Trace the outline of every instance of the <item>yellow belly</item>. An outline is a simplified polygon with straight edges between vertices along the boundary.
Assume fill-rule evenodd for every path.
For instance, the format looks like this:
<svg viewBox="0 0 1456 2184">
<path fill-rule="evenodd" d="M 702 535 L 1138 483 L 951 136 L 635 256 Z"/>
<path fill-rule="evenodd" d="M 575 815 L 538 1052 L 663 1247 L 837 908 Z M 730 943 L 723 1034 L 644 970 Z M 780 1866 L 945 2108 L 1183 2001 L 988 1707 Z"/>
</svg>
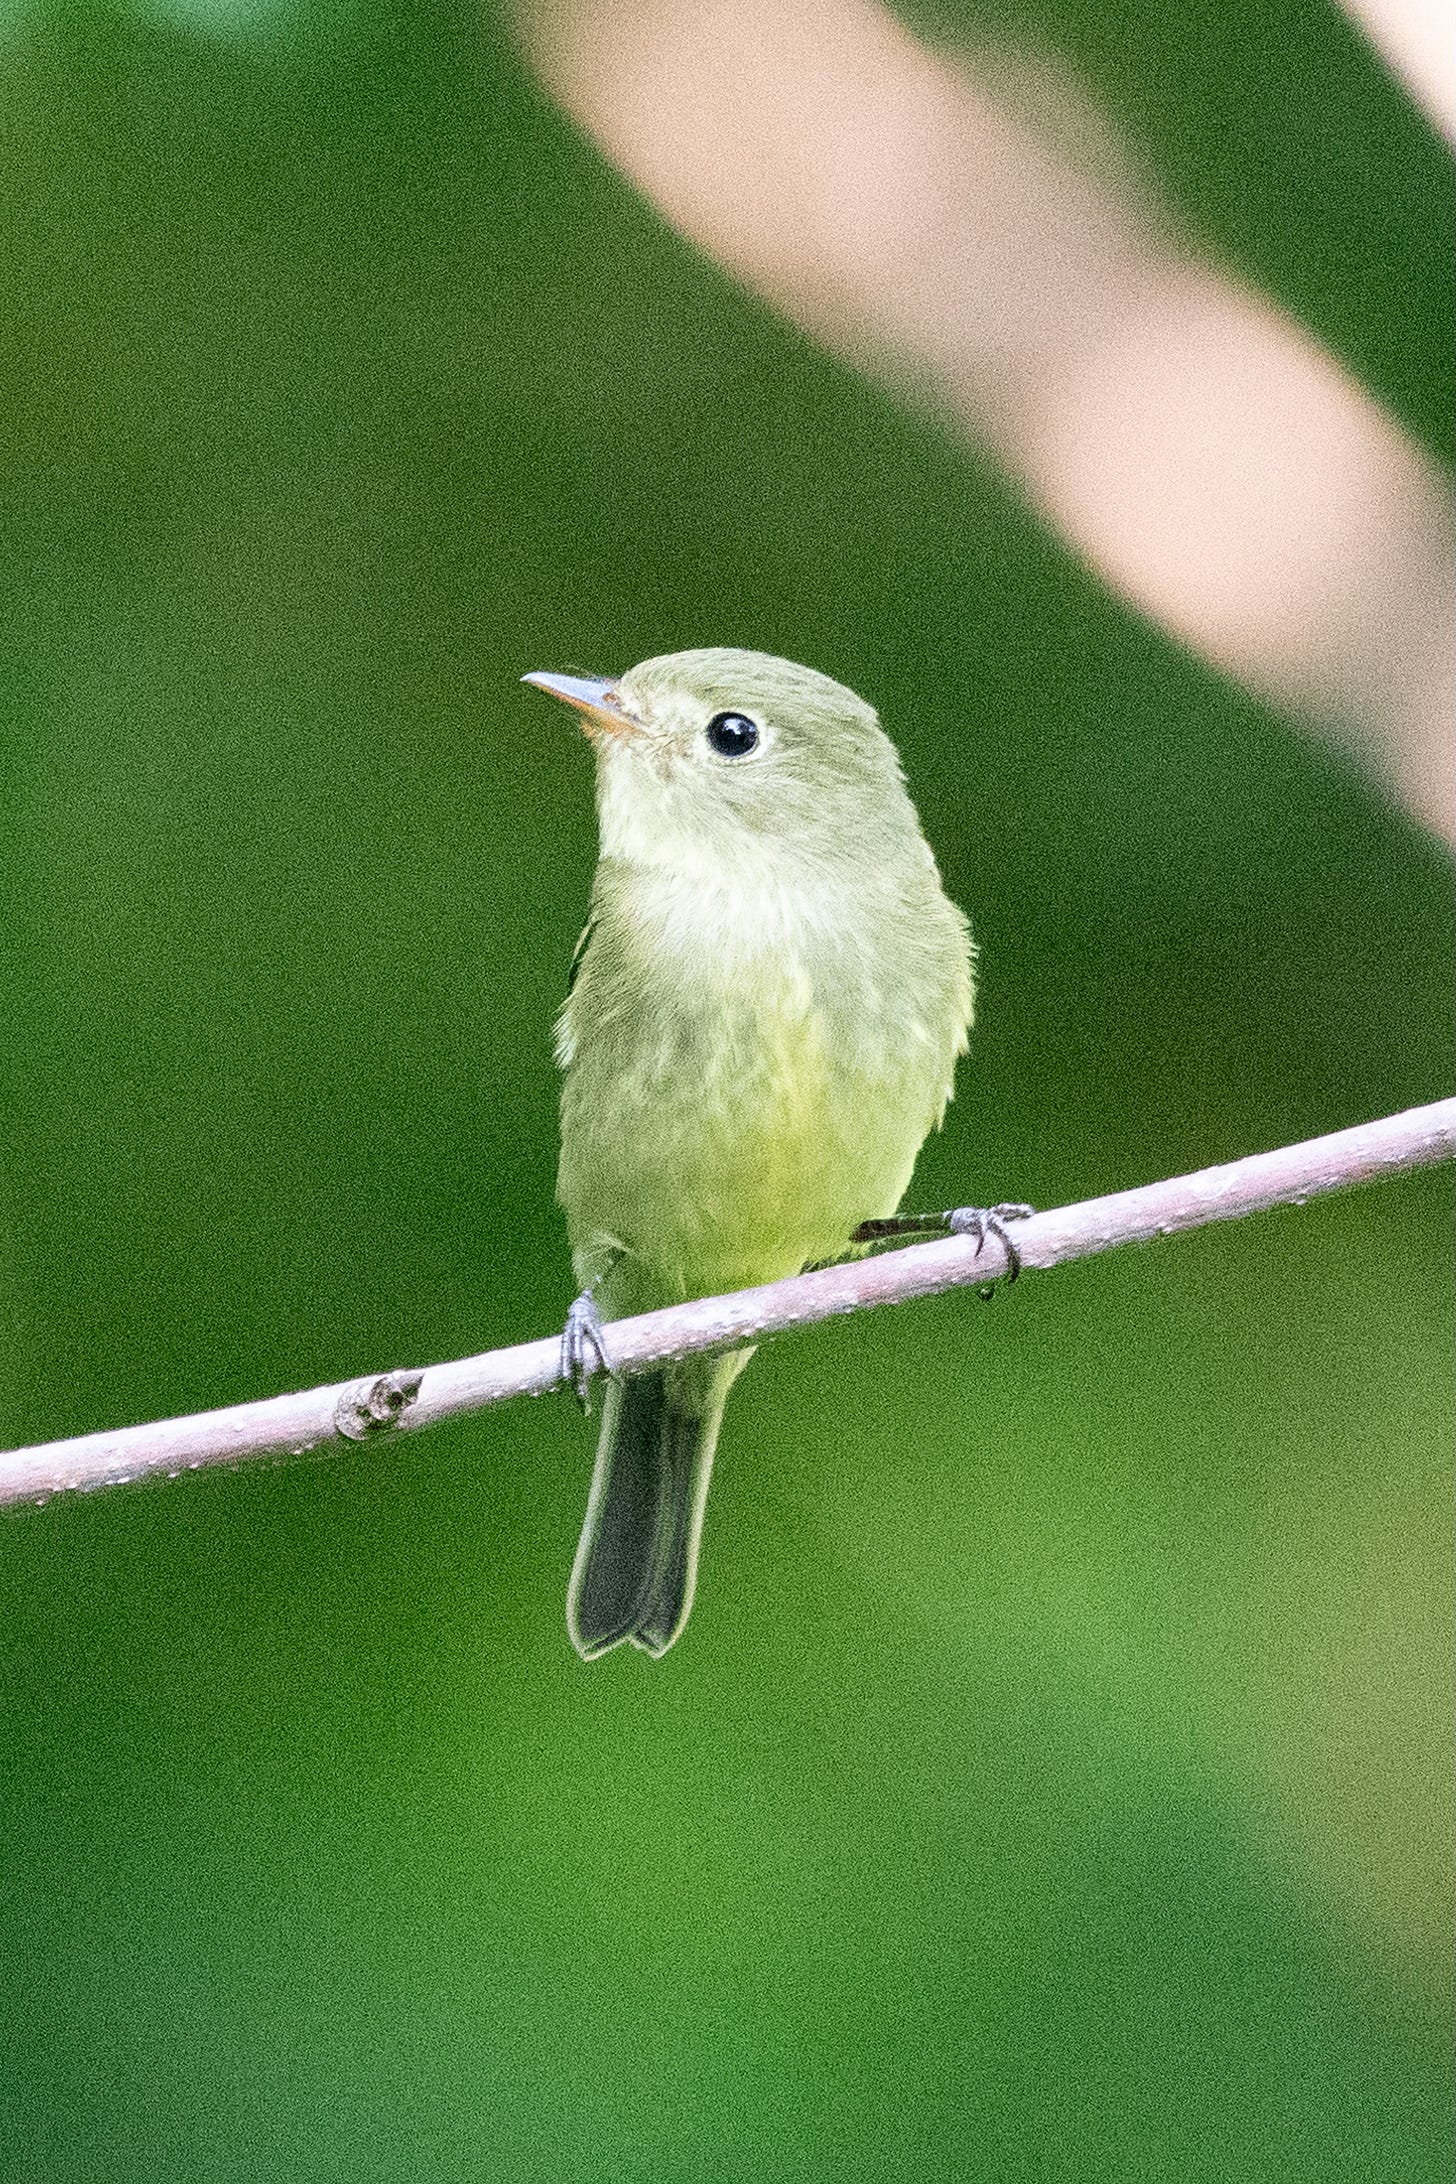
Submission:
<svg viewBox="0 0 1456 2184">
<path fill-rule="evenodd" d="M 605 1240 L 630 1252 L 664 1298 L 766 1281 L 843 1252 L 858 1222 L 892 1212 L 901 1198 L 931 1114 L 925 1088 L 912 1084 L 892 1053 L 877 1068 L 870 1057 L 842 1052 L 820 1012 L 780 990 L 715 1003 L 712 1029 L 687 1032 L 676 1022 L 578 1055 L 566 1083 L 559 1190 L 585 1280 L 591 1278 Z"/>
</svg>

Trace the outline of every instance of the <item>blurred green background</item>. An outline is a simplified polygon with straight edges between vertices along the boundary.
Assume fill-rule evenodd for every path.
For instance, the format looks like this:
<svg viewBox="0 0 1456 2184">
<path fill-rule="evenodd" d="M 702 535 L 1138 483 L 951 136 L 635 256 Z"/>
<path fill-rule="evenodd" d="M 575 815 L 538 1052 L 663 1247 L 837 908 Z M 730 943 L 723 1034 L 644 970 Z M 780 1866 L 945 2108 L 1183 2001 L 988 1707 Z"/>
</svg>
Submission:
<svg viewBox="0 0 1456 2184">
<path fill-rule="evenodd" d="M 544 101 L 496 18 L 459 8 L 49 7 L 0 11 L 4 658 L 0 1438 L 6 1445 L 461 1353 L 549 1331 L 565 1313 L 550 1032 L 595 859 L 588 751 L 517 676 L 719 641 L 789 652 L 876 699 L 985 960 L 981 1027 L 945 1132 L 923 1155 L 914 1201 L 1069 1200 L 1364 1119 L 1449 1087 L 1450 864 L 1341 762 L 1203 671 L 1109 600 L 970 451 L 821 357 L 674 240 Z M 1446 2174 L 1450 1187 L 1431 1175 L 1027 1283 L 988 1311 L 964 1297 L 811 1333 L 760 1358 L 730 1409 L 692 1628 L 666 1663 L 575 1661 L 562 1610 L 594 1438 L 564 1400 L 522 1405 L 384 1449 L 52 1504 L 0 1524 L 3 2184 L 444 2179 L 1416 2180 Z M 1450 203 L 1445 156 L 1333 9 L 1245 0 L 1215 13 L 1044 0 L 1031 12 L 922 9 L 922 28 L 1032 32 L 1066 51 L 1137 139 L 1201 235 L 1303 317 L 1431 447 L 1448 432 Z"/>
</svg>

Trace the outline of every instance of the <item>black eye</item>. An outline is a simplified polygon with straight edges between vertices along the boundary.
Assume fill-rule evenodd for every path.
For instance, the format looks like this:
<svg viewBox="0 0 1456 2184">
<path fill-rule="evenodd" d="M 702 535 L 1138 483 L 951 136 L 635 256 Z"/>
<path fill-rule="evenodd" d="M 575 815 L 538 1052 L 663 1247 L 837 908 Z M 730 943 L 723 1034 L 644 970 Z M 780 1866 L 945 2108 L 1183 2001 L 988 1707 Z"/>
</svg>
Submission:
<svg viewBox="0 0 1456 2184">
<path fill-rule="evenodd" d="M 738 758 L 751 753 L 759 743 L 760 733 L 756 724 L 743 713 L 724 711 L 713 716 L 706 728 L 706 738 L 711 748 L 719 755 L 726 758 Z"/>
</svg>

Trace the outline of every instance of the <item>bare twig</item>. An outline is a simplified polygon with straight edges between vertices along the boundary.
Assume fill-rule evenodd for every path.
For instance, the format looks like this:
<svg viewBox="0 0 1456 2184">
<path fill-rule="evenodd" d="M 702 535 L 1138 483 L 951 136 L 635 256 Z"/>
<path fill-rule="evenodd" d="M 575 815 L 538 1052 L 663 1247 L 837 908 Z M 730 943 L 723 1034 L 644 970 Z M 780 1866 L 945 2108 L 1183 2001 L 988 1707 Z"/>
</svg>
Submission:
<svg viewBox="0 0 1456 2184">
<path fill-rule="evenodd" d="M 172 1420 L 109 1431 L 0 1454 L 0 1504 L 42 1501 L 54 1494 L 261 1457 L 281 1457 L 420 1428 L 553 1388 L 562 1380 L 560 1339 L 553 1337 L 422 1370 L 398 1371 Z M 1456 1156 L 1456 1097 L 1287 1148 L 1035 1216 L 1015 1228 L 1016 1251 L 1028 1271 L 1306 1199 Z M 661 1361 L 757 1341 L 825 1318 L 990 1281 L 1008 1270 L 1003 1244 L 990 1234 L 981 1245 L 967 1235 L 915 1246 L 611 1324 L 609 1346 L 615 1368 L 629 1374 Z"/>
</svg>

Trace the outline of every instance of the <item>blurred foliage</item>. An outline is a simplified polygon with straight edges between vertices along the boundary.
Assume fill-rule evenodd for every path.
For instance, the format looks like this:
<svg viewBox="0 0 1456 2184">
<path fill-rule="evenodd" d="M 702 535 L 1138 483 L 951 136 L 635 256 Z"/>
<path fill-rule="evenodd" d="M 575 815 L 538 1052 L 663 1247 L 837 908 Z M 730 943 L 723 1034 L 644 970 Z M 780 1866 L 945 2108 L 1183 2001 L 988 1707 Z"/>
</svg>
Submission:
<svg viewBox="0 0 1456 2184">
<path fill-rule="evenodd" d="M 1448 148 L 1373 55 L 1358 26 L 1337 6 L 1298 0 L 1226 0 L 1217 8 L 1170 9 L 1152 0 L 986 0 L 972 10 L 961 0 L 913 0 L 901 12 L 926 34 L 954 45 L 969 36 L 1058 55 L 1072 67 L 1134 149 L 1147 154 L 1161 184 L 1197 239 L 1285 304 L 1443 460 L 1449 460 L 1456 375 L 1447 274 L 1456 227 Z"/>
<path fill-rule="evenodd" d="M 1440 1095 L 1451 1056 L 1449 864 L 1331 758 L 1194 666 L 1110 601 L 967 452 L 811 351 L 671 238 L 546 105 L 490 17 L 182 0 L 103 12 L 29 4 L 0 15 L 5 504 L 0 1281 L 6 1443 L 216 1403 L 541 1333 L 566 1307 L 549 1035 L 595 857 L 588 753 L 517 675 L 717 641 L 788 651 L 879 701 L 986 965 L 981 1029 L 946 1131 L 921 1160 L 917 1202 L 1100 1192 Z M 666 1664 L 575 1662 L 561 1620 L 592 1437 L 563 1402 L 518 1407 L 393 1448 L 54 1505 L 3 1525 L 5 2183 L 948 2176 L 1392 2183 L 1444 2175 L 1449 1186 L 1429 1176 L 1029 1283 L 988 1312 L 962 1298 L 808 1335 L 759 1360 L 731 1407 L 692 1630 Z M 1050 0 L 1032 17 L 919 13 L 940 35 L 1031 29 L 1082 65 L 1209 237 L 1299 310 L 1433 443 L 1446 432 L 1449 212 L 1440 155 L 1338 14 L 1282 2 L 1203 14 Z"/>
</svg>

